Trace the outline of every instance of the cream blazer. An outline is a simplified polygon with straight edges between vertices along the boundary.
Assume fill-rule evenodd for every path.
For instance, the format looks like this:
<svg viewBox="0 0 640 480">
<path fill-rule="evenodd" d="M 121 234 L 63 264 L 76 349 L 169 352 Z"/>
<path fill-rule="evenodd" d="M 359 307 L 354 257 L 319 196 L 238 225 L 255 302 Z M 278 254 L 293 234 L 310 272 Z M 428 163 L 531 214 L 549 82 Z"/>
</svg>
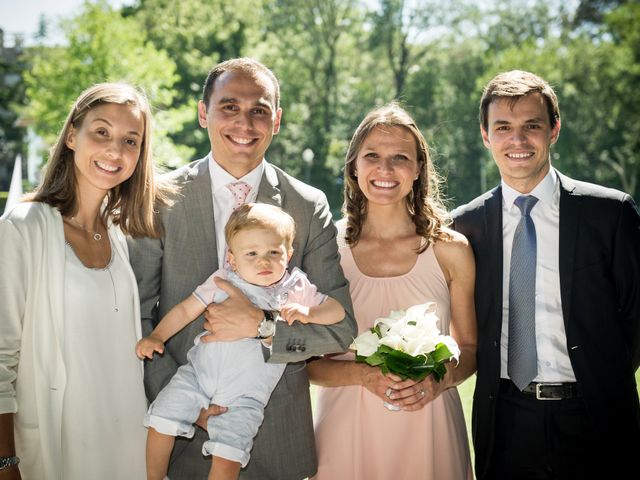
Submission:
<svg viewBox="0 0 640 480">
<path fill-rule="evenodd" d="M 0 219 L 0 413 L 14 413 L 14 431 L 17 455 L 21 458 L 20 469 L 23 480 L 62 480 L 62 457 L 61 444 L 62 412 L 66 383 L 66 369 L 63 359 L 64 320 L 63 316 L 65 243 L 62 218 L 58 210 L 44 203 L 21 203 Z M 128 251 L 124 235 L 117 226 L 109 225 L 108 231 L 113 246 L 123 258 L 128 259 Z M 139 340 L 141 333 L 138 292 L 133 271 L 129 268 L 134 297 L 134 318 L 136 335 Z"/>
</svg>

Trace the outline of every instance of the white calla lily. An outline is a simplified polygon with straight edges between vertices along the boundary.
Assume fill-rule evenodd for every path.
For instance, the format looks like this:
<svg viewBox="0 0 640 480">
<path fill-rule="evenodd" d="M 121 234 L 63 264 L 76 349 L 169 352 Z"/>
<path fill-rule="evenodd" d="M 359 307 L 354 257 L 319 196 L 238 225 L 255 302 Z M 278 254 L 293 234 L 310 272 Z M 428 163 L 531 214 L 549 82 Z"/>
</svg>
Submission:
<svg viewBox="0 0 640 480">
<path fill-rule="evenodd" d="M 379 345 L 378 344 L 379 339 L 376 334 L 368 330 L 360 335 L 355 339 L 350 347 L 351 349 L 356 350 L 357 354 L 367 357 L 374 354 L 377 350 Z"/>
<path fill-rule="evenodd" d="M 442 335 L 438 327 L 439 320 L 436 313 L 436 304 L 432 302 L 415 305 L 404 311 L 392 311 L 388 317 L 380 317 L 374 321 L 374 327 L 356 338 L 350 348 L 355 350 L 361 361 L 371 361 L 371 365 L 379 366 L 385 372 L 397 373 L 404 378 L 422 378 L 429 373 L 422 370 L 395 372 L 386 361 L 389 350 L 379 348 L 383 346 L 402 352 L 414 357 L 431 355 L 436 349 L 437 345 L 441 343 L 447 346 L 452 355 L 450 359 L 439 359 L 431 372 L 438 382 L 446 371 L 443 366 L 444 362 L 453 359 L 458 360 L 460 353 L 459 347 L 453 338 L 447 335 Z M 416 363 L 423 365 L 421 360 L 415 359 Z M 375 354 L 379 354 L 371 359 L 367 358 Z M 381 358 L 385 361 L 381 365 Z"/>
</svg>

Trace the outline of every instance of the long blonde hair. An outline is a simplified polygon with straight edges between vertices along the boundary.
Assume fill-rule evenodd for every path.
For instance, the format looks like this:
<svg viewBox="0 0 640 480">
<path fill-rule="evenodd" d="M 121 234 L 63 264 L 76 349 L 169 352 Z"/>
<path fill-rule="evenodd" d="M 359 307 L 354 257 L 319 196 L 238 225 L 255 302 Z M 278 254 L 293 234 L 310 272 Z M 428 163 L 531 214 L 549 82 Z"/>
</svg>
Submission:
<svg viewBox="0 0 640 480">
<path fill-rule="evenodd" d="M 168 194 L 175 189 L 168 183 L 158 184 L 151 155 L 151 126 L 152 118 L 150 106 L 145 95 L 130 85 L 123 83 L 101 83 L 92 86 L 81 93 L 70 111 L 51 151 L 41 183 L 33 194 L 27 197 L 27 200 L 46 203 L 58 209 L 62 215 L 73 215 L 77 209 L 77 200 L 76 191 L 77 183 L 73 151 L 67 146 L 65 141 L 72 126 L 76 129 L 80 128 L 88 112 L 99 105 L 112 104 L 132 106 L 140 111 L 144 122 L 144 132 L 138 162 L 131 177 L 108 192 L 106 203 L 103 213 L 104 220 L 110 217 L 113 223 L 120 226 L 125 233 L 134 237 L 159 237 L 162 232 L 161 223 L 154 212 L 159 206 L 169 205 Z"/>
<path fill-rule="evenodd" d="M 445 240 L 451 237 L 443 229 L 447 222 L 446 211 L 441 201 L 439 187 L 441 180 L 432 163 L 427 143 L 411 116 L 394 101 L 368 113 L 353 134 L 346 156 L 344 178 L 344 201 L 342 211 L 347 221 L 345 237 L 347 244 L 353 246 L 358 243 L 368 211 L 368 201 L 358 185 L 356 174 L 356 161 L 358 153 L 368 135 L 376 128 L 380 126 L 404 128 L 411 133 L 416 142 L 419 177 L 414 181 L 412 191 L 406 196 L 406 207 L 416 228 L 416 233 L 427 240 L 417 252 L 423 252 L 430 243 L 438 239 Z"/>
</svg>

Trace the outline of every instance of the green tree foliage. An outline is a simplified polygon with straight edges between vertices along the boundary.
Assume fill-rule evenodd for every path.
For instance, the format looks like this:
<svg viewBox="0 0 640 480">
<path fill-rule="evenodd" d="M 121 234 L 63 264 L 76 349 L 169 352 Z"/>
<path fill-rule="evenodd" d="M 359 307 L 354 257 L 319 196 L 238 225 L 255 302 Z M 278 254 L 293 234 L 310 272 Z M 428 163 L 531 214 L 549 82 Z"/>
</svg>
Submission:
<svg viewBox="0 0 640 480">
<path fill-rule="evenodd" d="M 141 0 L 117 13 L 103 1 L 85 3 L 82 14 L 66 23 L 66 45 L 54 47 L 37 47 L 32 54 L 32 67 L 26 75 L 30 107 L 24 110 L 48 139 L 56 133 L 72 99 L 88 84 L 109 79 L 124 79 L 145 87 L 160 110 L 156 113 L 157 133 L 166 141 L 156 149 L 164 164 L 177 165 L 209 151 L 207 133 L 197 125 L 196 106 L 207 71 L 218 61 L 238 56 L 253 56 L 272 68 L 281 82 L 283 126 L 267 154 L 270 161 L 326 191 L 335 213 L 341 205 L 341 173 L 348 142 L 356 126 L 370 109 L 397 98 L 413 114 L 431 146 L 435 163 L 446 181 L 445 189 L 451 208 L 474 197 L 500 180 L 492 158 L 482 144 L 478 123 L 478 105 L 484 83 L 501 71 L 516 68 L 536 72 L 551 82 L 559 96 L 562 115 L 562 133 L 552 152 L 554 164 L 574 177 L 622 189 L 640 196 L 640 98 L 636 93 L 640 78 L 640 8 L 637 1 L 580 0 L 577 10 L 561 2 L 520 0 L 475 2 L 468 0 L 446 4 L 430 0 L 378 0 L 372 3 L 355 0 L 182 0 Z M 315 153 L 311 169 L 301 159 L 306 148 Z"/>
<path fill-rule="evenodd" d="M 408 110 L 414 114 L 417 123 L 422 129 L 431 148 L 431 155 L 438 171 L 445 180 L 443 191 L 451 206 L 470 200 L 487 188 L 486 171 L 493 166 L 481 143 L 478 124 L 477 104 L 481 94 L 481 89 L 476 80 L 484 71 L 484 52 L 476 40 L 468 40 L 460 43 L 433 48 L 419 68 L 415 68 L 409 78 L 406 97 Z"/>
<path fill-rule="evenodd" d="M 125 81 L 144 88 L 154 106 L 161 108 L 171 104 L 174 93 L 172 87 L 175 81 L 175 65 L 165 52 L 157 49 L 147 41 L 141 27 L 134 19 L 124 18 L 104 1 L 94 2 L 85 2 L 80 14 L 64 22 L 62 26 L 67 41 L 66 45 L 51 47 L 39 46 L 30 51 L 31 68 L 24 74 L 29 105 L 23 112 L 38 133 L 49 144 L 55 139 L 73 102 L 82 90 L 95 83 L 110 81 Z M 167 156 L 159 160 L 167 163 L 180 154 L 180 149 L 162 140 L 159 147 Z M 171 129 L 160 121 L 160 129 Z"/>
<path fill-rule="evenodd" d="M 405 0 L 380 0 L 378 8 L 369 14 L 372 26 L 370 37 L 370 46 L 386 59 L 393 78 L 395 92 L 393 96 L 398 99 L 403 97 L 409 69 L 419 63 L 431 49 L 443 47 L 440 40 L 444 37 L 450 38 L 452 34 L 461 35 L 464 22 L 475 14 L 476 8 L 473 4 L 465 1 L 454 2 L 446 8 L 442 8 L 442 2 L 430 0 L 415 1 Z"/>
<path fill-rule="evenodd" d="M 308 148 L 314 152 L 314 159 L 311 168 L 311 183 L 320 188 L 326 193 L 335 211 L 341 202 L 340 172 L 346 149 L 345 134 L 345 124 L 352 125 L 348 113 L 351 99 L 358 89 L 354 82 L 354 67 L 364 66 L 354 61 L 354 56 L 359 57 L 357 32 L 362 32 L 362 18 L 354 0 L 276 0 L 266 5 L 266 24 L 269 28 L 263 45 L 255 50 L 274 70 L 281 80 L 284 116 L 283 129 L 278 143 L 269 153 L 270 159 L 304 178 L 303 151 Z"/>
<path fill-rule="evenodd" d="M 169 134 L 174 143 L 189 145 L 196 155 L 205 155 L 209 148 L 209 141 L 205 131 L 199 128 L 197 120 L 197 101 L 201 98 L 203 84 L 209 70 L 220 61 L 246 54 L 247 44 L 256 44 L 259 32 L 257 23 L 261 17 L 261 2 L 254 0 L 215 0 L 211 1 L 193 0 L 141 0 L 135 5 L 124 9 L 124 16 L 134 18 L 139 21 L 148 39 L 158 49 L 162 50 L 175 62 L 177 78 L 174 98 L 169 108 L 179 111 L 175 117 L 176 121 L 182 122 Z M 182 161 L 192 160 L 188 157 Z"/>
<path fill-rule="evenodd" d="M 607 13 L 615 9 L 621 5 L 627 3 L 628 0 L 581 0 L 576 10 L 574 21 L 575 26 L 587 25 L 596 26 L 604 24 L 604 19 Z"/>
<path fill-rule="evenodd" d="M 18 112 L 26 103 L 25 87 L 22 77 L 27 65 L 24 57 L 23 50 L 19 41 L 9 49 L 0 51 L 0 162 L 6 171 L 12 172 L 14 161 L 17 155 L 26 153 L 26 147 L 24 143 L 25 130 L 19 119 Z M 3 182 L 0 178 L 0 190 L 8 189 L 10 178 L 6 178 Z"/>
<path fill-rule="evenodd" d="M 599 27 L 600 35 L 595 40 L 592 31 L 579 30 L 570 34 L 560 31 L 565 25 L 558 25 L 556 31 L 537 37 L 527 36 L 522 43 L 504 50 L 493 58 L 486 75 L 488 80 L 495 72 L 516 68 L 534 71 L 552 83 L 559 97 L 562 121 L 562 128 L 559 140 L 552 153 L 554 165 L 577 178 L 618 188 L 637 196 L 639 192 L 640 160 L 639 152 L 640 100 L 636 94 L 640 71 L 637 26 L 640 19 L 640 4 L 628 4 L 613 11 L 605 17 L 606 23 Z"/>
</svg>

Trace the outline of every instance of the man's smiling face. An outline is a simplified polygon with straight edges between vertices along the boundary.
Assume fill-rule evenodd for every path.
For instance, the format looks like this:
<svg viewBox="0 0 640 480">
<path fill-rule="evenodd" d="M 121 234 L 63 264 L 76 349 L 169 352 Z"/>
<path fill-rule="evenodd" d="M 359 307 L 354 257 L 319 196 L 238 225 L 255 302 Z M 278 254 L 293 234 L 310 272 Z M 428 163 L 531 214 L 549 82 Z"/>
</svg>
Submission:
<svg viewBox="0 0 640 480">
<path fill-rule="evenodd" d="M 532 93 L 514 101 L 509 98 L 502 98 L 490 103 L 488 110 L 488 129 L 480 128 L 484 144 L 490 150 L 505 183 L 522 193 L 529 193 L 544 178 L 550 167 L 550 146 L 557 141 L 560 129 L 560 120 L 553 126 L 551 125 L 548 110 L 543 96 L 538 93 Z"/>
<path fill-rule="evenodd" d="M 207 128 L 214 160 L 234 177 L 241 178 L 260 164 L 275 134 L 279 131 L 282 109 L 277 109 L 275 103 L 275 87 L 267 75 L 261 73 L 251 74 L 240 71 L 227 71 L 217 78 L 207 108 L 201 100 L 198 107 L 199 123 L 203 128 Z"/>
</svg>

